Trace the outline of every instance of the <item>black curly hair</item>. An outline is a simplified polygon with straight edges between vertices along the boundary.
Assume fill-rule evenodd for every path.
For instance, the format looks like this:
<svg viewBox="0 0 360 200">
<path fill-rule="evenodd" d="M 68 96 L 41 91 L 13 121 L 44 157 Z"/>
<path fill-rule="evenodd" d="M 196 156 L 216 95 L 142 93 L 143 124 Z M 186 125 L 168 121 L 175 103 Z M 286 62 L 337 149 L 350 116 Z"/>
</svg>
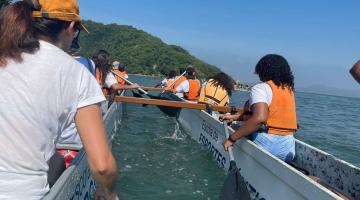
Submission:
<svg viewBox="0 0 360 200">
<path fill-rule="evenodd" d="M 293 91 L 295 90 L 294 85 L 294 77 L 289 65 L 285 58 L 279 55 L 273 54 L 268 54 L 260 59 L 255 68 L 255 72 L 259 77 L 261 81 L 265 82 L 271 80 L 273 81 L 275 85 L 280 86 L 283 88 L 287 87 L 291 90 Z"/>
<path fill-rule="evenodd" d="M 213 79 L 213 81 L 209 82 L 215 86 L 215 87 L 219 86 L 226 90 L 229 96 L 233 95 L 232 94 L 232 90 L 234 90 L 234 82 L 231 77 L 229 77 L 226 73 L 220 72 L 206 79 L 208 80 Z"/>
</svg>

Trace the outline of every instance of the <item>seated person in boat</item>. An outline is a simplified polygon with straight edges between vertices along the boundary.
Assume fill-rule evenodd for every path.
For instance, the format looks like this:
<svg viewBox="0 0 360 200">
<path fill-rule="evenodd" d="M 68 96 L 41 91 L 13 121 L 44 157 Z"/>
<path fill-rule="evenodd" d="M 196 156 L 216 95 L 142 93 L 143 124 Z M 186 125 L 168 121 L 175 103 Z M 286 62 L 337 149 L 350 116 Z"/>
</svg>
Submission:
<svg viewBox="0 0 360 200">
<path fill-rule="evenodd" d="M 186 76 L 185 75 L 187 71 L 187 69 L 191 68 L 193 67 L 190 64 L 188 67 L 183 73 L 183 70 L 184 69 L 180 70 L 180 73 L 182 73 L 180 76 L 176 76 L 174 80 L 176 82 L 172 83 L 172 87 L 170 88 L 168 88 L 168 90 L 172 90 L 172 92 L 175 92 L 175 88 L 177 88 L 182 82 L 186 80 Z"/>
<path fill-rule="evenodd" d="M 255 72 L 259 77 L 262 82 L 252 87 L 250 94 L 250 105 L 252 113 L 251 117 L 224 142 L 225 151 L 236 142 L 240 138 L 250 135 L 250 139 L 254 142 L 280 159 L 286 161 L 291 161 L 295 155 L 295 140 L 293 135 L 297 128 L 297 123 L 294 90 L 294 78 L 288 62 L 281 56 L 273 54 L 269 54 L 260 59 L 255 68 Z M 223 116 L 221 118 L 226 120 L 229 117 Z"/>
<path fill-rule="evenodd" d="M 101 199 L 118 199 L 115 192 L 116 174 L 116 163 L 108 144 L 107 136 L 100 112 L 99 102 L 106 101 L 94 77 L 78 62 L 66 53 L 70 47 L 72 41 L 83 27 L 80 20 L 77 0 L 68 0 L 64 3 L 57 1 L 42 0 L 38 1 L 15 1 L 1 10 L 0 21 L 0 101 L 2 105 L 0 115 L 0 136 L 1 140 L 0 151 L 0 199 L 42 199 L 49 191 L 49 186 L 47 180 L 49 161 L 55 150 L 54 142 L 59 137 L 63 130 L 75 121 L 87 156 L 88 163 L 96 181 L 97 188 L 106 192 L 99 194 Z"/>
<path fill-rule="evenodd" d="M 351 67 L 350 73 L 357 82 L 360 83 L 360 59 L 357 63 L 356 62 L 352 68 Z"/>
<path fill-rule="evenodd" d="M 92 59 L 94 60 L 96 68 L 96 79 L 100 85 L 103 90 L 104 94 L 110 94 L 110 91 L 114 91 L 130 89 L 134 89 L 139 88 L 139 85 L 135 83 L 131 85 L 127 85 L 119 84 L 118 82 L 112 73 L 111 74 L 112 67 L 110 63 L 110 54 L 105 50 L 99 50 L 93 55 Z"/>
<path fill-rule="evenodd" d="M 158 84 L 154 87 L 156 87 L 160 86 L 166 90 L 170 89 L 170 85 L 171 87 L 174 82 L 175 78 L 175 72 L 176 71 L 172 70 L 170 71 L 166 74 L 166 78 L 163 79 L 161 83 Z"/>
<path fill-rule="evenodd" d="M 139 87 L 137 84 L 129 85 L 122 85 L 116 81 L 114 75 L 110 71 L 111 70 L 110 65 L 105 63 L 109 63 L 109 54 L 104 50 L 99 50 L 93 57 L 96 66 L 97 66 L 96 70 L 97 74 L 95 74 L 98 82 L 104 81 L 104 87 L 103 89 L 108 95 L 110 90 L 118 90 L 138 88 Z M 81 147 L 82 143 L 76 128 L 75 123 L 72 123 L 69 127 L 64 130 L 59 138 L 57 143 L 59 146 L 68 145 L 73 145 L 74 147 L 78 146 Z M 70 165 L 71 161 L 77 156 L 79 150 L 73 149 L 58 149 L 56 152 L 62 155 L 65 161 L 66 169 Z M 101 80 L 99 73 L 101 73 L 101 69 L 105 69 L 108 70 L 108 76 L 105 80 Z"/>
<path fill-rule="evenodd" d="M 124 64 L 123 66 L 120 62 L 117 61 L 114 61 L 112 64 L 114 72 L 119 75 L 126 79 L 128 79 L 128 76 L 126 72 L 126 68 Z M 115 76 L 115 77 L 119 84 L 124 85 L 126 84 L 125 80 L 124 80 L 121 78 L 117 76 Z"/>
<path fill-rule="evenodd" d="M 231 95 L 234 88 L 234 84 L 231 78 L 226 74 L 222 72 L 221 72 L 217 74 L 207 79 L 207 80 L 203 85 L 201 89 L 199 100 L 199 103 L 203 103 L 212 105 L 225 106 L 229 104 L 229 100 Z"/>
<path fill-rule="evenodd" d="M 183 93 L 184 97 L 188 100 L 190 101 L 197 102 L 199 97 L 200 86 L 200 82 L 196 77 L 196 70 L 192 67 L 188 67 L 186 71 L 185 78 L 178 86 L 173 89 L 175 89 L 174 92 L 177 93 Z"/>
</svg>

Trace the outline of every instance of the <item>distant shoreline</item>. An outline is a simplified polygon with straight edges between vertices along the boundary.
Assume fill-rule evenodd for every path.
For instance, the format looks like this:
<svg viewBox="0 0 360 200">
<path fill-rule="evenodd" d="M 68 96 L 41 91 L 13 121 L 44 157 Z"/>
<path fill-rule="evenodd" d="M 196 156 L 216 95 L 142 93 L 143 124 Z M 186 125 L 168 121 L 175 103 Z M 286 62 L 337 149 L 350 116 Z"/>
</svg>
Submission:
<svg viewBox="0 0 360 200">
<path fill-rule="evenodd" d="M 135 76 L 148 77 L 161 78 L 161 76 L 150 75 L 138 74 L 127 74 L 130 75 Z"/>
</svg>

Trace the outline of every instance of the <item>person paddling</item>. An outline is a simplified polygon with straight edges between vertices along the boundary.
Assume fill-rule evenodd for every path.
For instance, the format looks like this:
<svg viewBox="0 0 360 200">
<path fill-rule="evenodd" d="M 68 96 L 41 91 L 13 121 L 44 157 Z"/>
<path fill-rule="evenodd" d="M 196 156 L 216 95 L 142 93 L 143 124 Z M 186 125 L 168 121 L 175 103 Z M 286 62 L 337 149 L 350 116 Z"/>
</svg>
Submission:
<svg viewBox="0 0 360 200">
<path fill-rule="evenodd" d="M 114 61 L 112 64 L 114 72 L 123 77 L 126 79 L 128 79 L 129 78 L 126 72 L 126 68 L 125 65 L 123 65 L 119 62 L 118 61 Z M 119 84 L 124 85 L 126 84 L 126 81 L 119 77 L 116 77 L 115 75 L 115 77 Z"/>
<path fill-rule="evenodd" d="M 197 102 L 199 97 L 200 87 L 200 82 L 196 77 L 196 70 L 192 67 L 188 67 L 186 70 L 185 78 L 177 87 L 175 83 L 174 91 L 172 92 L 179 93 L 183 93 L 184 97 L 188 100 L 190 101 Z"/>
<path fill-rule="evenodd" d="M 111 199 L 119 199 L 115 193 L 116 173 L 116 163 L 108 144 L 107 136 L 98 103 L 104 101 L 105 99 L 95 79 L 88 70 L 66 53 L 80 29 L 86 29 L 80 24 L 79 8 L 76 0 L 51 1 L 47 0 L 17 1 L 1 10 L 0 17 L 0 101 L 2 105 L 0 115 L 0 152 L 0 199 L 42 199 L 49 191 L 47 180 L 48 162 L 55 150 L 55 143 L 62 131 L 75 121 L 78 130 L 85 150 L 89 166 L 96 181 L 97 194 L 100 198 Z"/>
<path fill-rule="evenodd" d="M 232 94 L 232 92 L 234 88 L 234 84 L 231 78 L 226 74 L 222 72 L 219 73 L 209 78 L 208 77 L 207 82 L 205 82 L 202 86 L 199 99 L 199 103 L 204 103 L 212 105 L 225 106 L 229 104 L 229 100 Z"/>
<path fill-rule="evenodd" d="M 110 94 L 111 89 L 112 90 L 114 91 L 130 89 L 135 89 L 141 87 L 136 83 L 135 83 L 131 85 L 127 85 L 119 84 L 115 77 L 114 76 L 111 72 L 112 68 L 110 61 L 110 54 L 105 50 L 99 50 L 93 55 L 92 59 L 95 63 L 96 69 L 96 79 L 102 88 L 105 95 L 106 94 Z"/>
<path fill-rule="evenodd" d="M 250 94 L 250 106 L 253 114 L 245 122 L 241 127 L 224 142 L 224 147 L 226 151 L 230 146 L 232 146 L 235 142 L 243 137 L 250 135 L 251 140 L 280 159 L 286 161 L 291 161 L 295 155 L 295 140 L 293 135 L 297 128 L 297 122 L 294 89 L 294 77 L 287 61 L 282 56 L 273 54 L 269 54 L 260 59 L 255 68 L 255 72 L 259 77 L 262 82 L 252 87 Z M 221 116 L 220 120 L 226 120 L 232 116 Z"/>
<path fill-rule="evenodd" d="M 166 73 L 166 78 L 164 78 L 161 82 L 161 83 L 155 85 L 154 87 L 158 87 L 160 86 L 166 90 L 170 89 L 170 86 L 172 86 L 175 80 L 175 74 L 176 74 L 174 70 L 169 71 L 171 72 Z"/>
</svg>

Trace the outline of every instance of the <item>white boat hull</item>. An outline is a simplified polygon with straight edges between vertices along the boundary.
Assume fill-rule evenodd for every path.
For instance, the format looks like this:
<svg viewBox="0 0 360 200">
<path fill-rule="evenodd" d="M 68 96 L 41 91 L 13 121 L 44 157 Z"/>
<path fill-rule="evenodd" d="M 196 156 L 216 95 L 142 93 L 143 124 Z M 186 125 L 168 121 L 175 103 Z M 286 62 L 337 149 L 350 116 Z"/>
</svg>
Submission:
<svg viewBox="0 0 360 200">
<path fill-rule="evenodd" d="M 242 175 L 248 183 L 250 189 L 253 196 L 257 199 L 274 199 L 279 200 L 284 199 L 315 199 L 319 200 L 332 199 L 341 199 L 340 197 L 314 181 L 299 171 L 262 149 L 252 142 L 246 139 L 242 139 L 234 145 L 234 153 L 236 162 Z M 192 138 L 207 148 L 212 153 L 214 158 L 217 162 L 224 170 L 228 170 L 229 166 L 229 159 L 228 154 L 224 149 L 222 145 L 225 138 L 225 134 L 222 123 L 204 111 L 182 109 L 178 116 L 178 120 Z M 337 187 L 334 187 L 350 198 L 353 196 L 345 191 L 348 191 L 359 194 L 360 188 L 360 169 L 350 165 L 350 164 L 336 160 L 332 165 L 341 166 L 341 169 L 353 169 L 348 173 L 352 173 L 351 180 L 348 178 L 349 182 L 347 187 L 341 190 Z M 304 153 L 311 151 L 319 156 L 322 152 L 315 148 L 298 141 L 297 140 L 296 145 L 300 158 L 305 156 Z M 312 162 L 316 162 L 316 158 L 312 157 Z M 312 172 L 315 175 L 319 177 L 318 173 Z M 229 128 L 230 133 L 235 131 Z M 323 163 L 323 167 L 328 165 Z M 327 167 L 321 170 L 327 170 Z M 326 178 L 329 179 L 330 175 Z"/>
</svg>

